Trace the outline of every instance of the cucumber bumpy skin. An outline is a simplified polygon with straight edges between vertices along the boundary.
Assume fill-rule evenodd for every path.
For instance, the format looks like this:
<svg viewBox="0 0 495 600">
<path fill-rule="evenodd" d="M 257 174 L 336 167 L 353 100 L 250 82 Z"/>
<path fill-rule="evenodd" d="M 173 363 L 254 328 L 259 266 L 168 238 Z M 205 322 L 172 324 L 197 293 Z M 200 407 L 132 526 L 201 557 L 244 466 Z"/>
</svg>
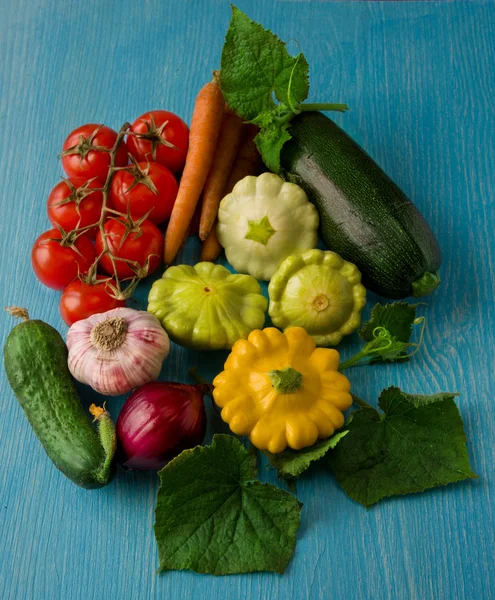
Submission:
<svg viewBox="0 0 495 600">
<path fill-rule="evenodd" d="M 58 469 L 76 484 L 87 489 L 100 488 L 109 482 L 114 472 L 112 460 L 116 445 L 115 429 L 107 411 L 102 411 L 95 415 L 99 423 L 97 434 L 82 406 L 67 366 L 67 348 L 61 336 L 54 328 L 40 320 L 30 320 L 25 309 L 8 309 L 10 313 L 26 319 L 12 329 L 4 346 L 4 361 L 8 380 L 35 433 L 49 457 Z"/>
</svg>

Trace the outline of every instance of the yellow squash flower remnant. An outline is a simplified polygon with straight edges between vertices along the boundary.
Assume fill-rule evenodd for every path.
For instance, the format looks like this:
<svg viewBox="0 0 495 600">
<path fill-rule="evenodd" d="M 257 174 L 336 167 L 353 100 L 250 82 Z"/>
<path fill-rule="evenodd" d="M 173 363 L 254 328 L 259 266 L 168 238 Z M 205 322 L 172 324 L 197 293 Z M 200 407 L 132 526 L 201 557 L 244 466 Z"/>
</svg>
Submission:
<svg viewBox="0 0 495 600">
<path fill-rule="evenodd" d="M 213 381 L 213 396 L 217 405 L 222 408 L 221 417 L 236 435 L 249 435 L 251 441 L 258 449 L 278 453 L 289 447 L 296 450 L 313 445 L 320 438 L 327 438 L 345 423 L 343 411 L 351 406 L 350 383 L 346 377 L 338 372 L 339 354 L 335 349 L 317 348 L 314 340 L 302 327 L 291 327 L 283 333 L 274 327 L 251 332 L 247 340 L 238 340 L 234 345 L 222 371 Z"/>
</svg>

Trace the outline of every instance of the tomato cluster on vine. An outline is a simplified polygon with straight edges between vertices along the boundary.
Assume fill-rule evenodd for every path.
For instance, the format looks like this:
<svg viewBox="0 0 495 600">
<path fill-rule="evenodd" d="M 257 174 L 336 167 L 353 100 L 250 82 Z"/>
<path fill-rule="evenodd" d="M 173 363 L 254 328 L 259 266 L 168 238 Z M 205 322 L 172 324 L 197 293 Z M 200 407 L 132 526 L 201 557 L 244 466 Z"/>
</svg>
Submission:
<svg viewBox="0 0 495 600">
<path fill-rule="evenodd" d="M 62 291 L 60 302 L 61 315 L 68 325 L 96 313 L 123 306 L 141 279 L 155 271 L 162 262 L 163 234 L 160 228 L 170 217 L 178 190 L 177 177 L 184 165 L 188 148 L 189 128 L 181 118 L 169 111 L 157 110 L 143 114 L 131 124 L 125 124 L 118 132 L 104 125 L 86 124 L 72 131 L 65 140 L 60 157 L 66 176 L 50 192 L 47 203 L 47 213 L 53 228 L 41 234 L 34 243 L 31 254 L 33 269 L 39 280 L 48 287 Z"/>
</svg>

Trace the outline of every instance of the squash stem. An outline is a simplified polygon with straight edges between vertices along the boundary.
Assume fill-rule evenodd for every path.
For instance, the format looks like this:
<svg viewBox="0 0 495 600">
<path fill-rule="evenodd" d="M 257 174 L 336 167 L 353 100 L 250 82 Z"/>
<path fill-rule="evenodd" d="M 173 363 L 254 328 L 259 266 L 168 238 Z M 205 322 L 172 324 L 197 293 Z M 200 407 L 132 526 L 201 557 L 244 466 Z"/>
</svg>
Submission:
<svg viewBox="0 0 495 600">
<path fill-rule="evenodd" d="M 245 235 L 245 239 L 254 241 L 263 245 L 266 246 L 266 245 L 271 237 L 277 231 L 273 229 L 267 216 L 265 215 L 261 220 L 257 221 L 252 220 L 248 220 L 248 231 Z"/>
<path fill-rule="evenodd" d="M 412 289 L 414 297 L 421 297 L 429 294 L 436 289 L 439 285 L 441 280 L 437 273 L 425 272 L 421 277 L 412 283 Z"/>
<path fill-rule="evenodd" d="M 301 373 L 291 367 L 288 367 L 281 370 L 274 370 L 269 372 L 268 375 L 275 390 L 281 394 L 289 394 L 297 392 L 301 386 L 303 377 Z"/>
</svg>

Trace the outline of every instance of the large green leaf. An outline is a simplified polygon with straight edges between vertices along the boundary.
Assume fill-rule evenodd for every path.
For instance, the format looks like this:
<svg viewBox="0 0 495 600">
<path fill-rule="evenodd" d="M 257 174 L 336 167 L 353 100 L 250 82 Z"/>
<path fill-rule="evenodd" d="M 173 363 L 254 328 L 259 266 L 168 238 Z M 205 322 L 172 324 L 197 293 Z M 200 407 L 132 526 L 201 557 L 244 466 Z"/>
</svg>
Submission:
<svg viewBox="0 0 495 600">
<path fill-rule="evenodd" d="M 349 432 L 327 457 L 328 464 L 334 472 L 339 482 L 350 497 L 367 507 L 372 505 L 384 497 L 422 491 L 426 489 L 451 483 L 476 476 L 470 468 L 466 447 L 466 438 L 461 417 L 454 401 L 455 394 L 444 393 L 427 396 L 407 394 L 394 386 L 381 392 L 379 404 L 383 414 L 372 408 L 364 407 L 353 413 L 350 421 L 345 427 Z"/>
<path fill-rule="evenodd" d="M 348 432 L 342 431 L 326 439 L 318 442 L 312 446 L 298 450 L 293 450 L 289 449 L 277 454 L 273 454 L 267 451 L 264 452 L 272 466 L 278 470 L 280 476 L 288 479 L 297 478 L 310 467 L 311 463 L 320 460 L 329 450 L 334 449 L 339 442 Z"/>
<path fill-rule="evenodd" d="M 256 457 L 250 455 L 241 443 L 232 435 L 215 435 L 211 445 L 184 451 L 160 471 L 160 486 L 157 497 L 155 535 L 158 547 L 160 565 L 159 570 L 186 569 L 218 575 L 259 571 L 274 571 L 283 573 L 292 555 L 295 545 L 301 505 L 293 495 L 274 486 L 253 480 L 256 476 Z"/>
<path fill-rule="evenodd" d="M 287 108 L 306 99 L 309 90 L 308 65 L 302 53 L 294 57 L 287 52 L 286 45 L 274 34 L 251 20 L 239 9 L 232 7 L 232 18 L 226 37 L 221 56 L 221 73 L 220 78 L 222 91 L 231 109 L 244 118 L 250 120 L 264 112 L 275 108 L 274 94 L 278 101 L 285 104 Z"/>
</svg>

